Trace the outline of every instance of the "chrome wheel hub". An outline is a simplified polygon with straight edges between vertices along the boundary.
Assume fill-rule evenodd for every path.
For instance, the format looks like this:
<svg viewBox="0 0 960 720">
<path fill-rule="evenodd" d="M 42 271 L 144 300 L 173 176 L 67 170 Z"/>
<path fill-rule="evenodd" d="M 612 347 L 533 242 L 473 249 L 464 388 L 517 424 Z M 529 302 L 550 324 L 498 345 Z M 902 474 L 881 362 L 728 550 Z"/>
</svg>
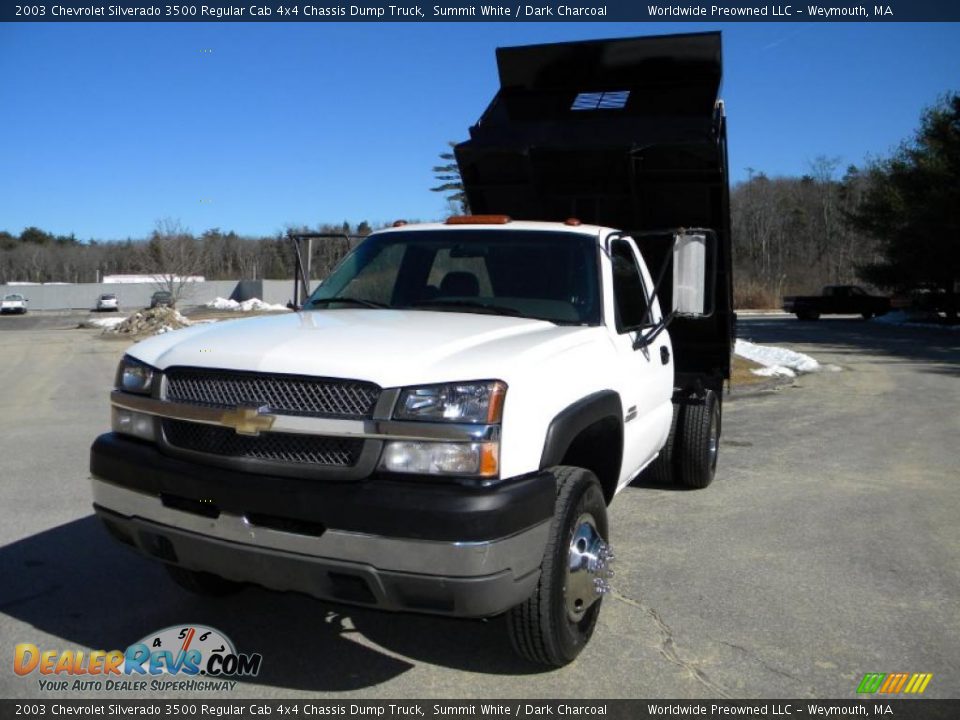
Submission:
<svg viewBox="0 0 960 720">
<path fill-rule="evenodd" d="M 716 467 L 719 447 L 719 429 L 716 414 L 712 414 L 709 432 L 708 448 L 709 458 L 709 465 L 711 470 Z"/>
<path fill-rule="evenodd" d="M 568 558 L 564 588 L 564 597 L 568 618 L 575 623 L 583 618 L 585 611 L 602 596 L 610 591 L 609 579 L 614 575 L 610 565 L 615 557 L 610 546 L 601 536 L 597 530 L 595 521 L 592 515 L 585 513 L 577 520 L 568 550 Z"/>
</svg>

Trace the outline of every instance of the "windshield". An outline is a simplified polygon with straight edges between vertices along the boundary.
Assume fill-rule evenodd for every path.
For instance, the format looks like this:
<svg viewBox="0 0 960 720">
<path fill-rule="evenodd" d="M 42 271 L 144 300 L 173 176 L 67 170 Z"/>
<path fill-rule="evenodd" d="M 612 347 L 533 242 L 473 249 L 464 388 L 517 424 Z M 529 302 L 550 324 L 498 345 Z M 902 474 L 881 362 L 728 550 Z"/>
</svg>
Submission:
<svg viewBox="0 0 960 720">
<path fill-rule="evenodd" d="M 582 233 L 488 230 L 394 232 L 371 236 L 349 254 L 308 300 L 304 309 L 336 307 L 367 307 L 440 311 L 489 313 L 539 319 L 561 324 L 600 324 L 600 300 L 596 240 Z"/>
<path fill-rule="evenodd" d="M 12 294 L 10 295 L 6 295 L 3 300 L 14 301 L 22 301 L 24 296 L 16 294 Z"/>
</svg>

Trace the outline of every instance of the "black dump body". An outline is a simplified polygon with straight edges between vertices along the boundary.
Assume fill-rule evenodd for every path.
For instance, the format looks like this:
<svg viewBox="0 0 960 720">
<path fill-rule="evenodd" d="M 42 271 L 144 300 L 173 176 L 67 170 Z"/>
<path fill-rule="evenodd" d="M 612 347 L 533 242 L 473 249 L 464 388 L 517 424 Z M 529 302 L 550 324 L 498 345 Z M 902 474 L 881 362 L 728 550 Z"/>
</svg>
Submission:
<svg viewBox="0 0 960 720">
<path fill-rule="evenodd" d="M 569 217 L 634 233 L 654 275 L 671 247 L 669 240 L 639 236 L 640 232 L 680 228 L 709 228 L 718 239 L 712 316 L 702 319 L 677 318 L 671 326 L 679 385 L 686 387 L 699 383 L 717 389 L 729 375 L 733 331 L 726 128 L 718 93 L 721 81 L 721 42 L 719 32 L 500 48 L 496 51 L 501 87 L 477 124 L 470 129 L 471 139 L 456 146 L 456 156 L 472 213 L 506 214 L 515 219 L 563 221 Z M 667 272 L 661 300 L 669 299 L 671 274 Z"/>
</svg>

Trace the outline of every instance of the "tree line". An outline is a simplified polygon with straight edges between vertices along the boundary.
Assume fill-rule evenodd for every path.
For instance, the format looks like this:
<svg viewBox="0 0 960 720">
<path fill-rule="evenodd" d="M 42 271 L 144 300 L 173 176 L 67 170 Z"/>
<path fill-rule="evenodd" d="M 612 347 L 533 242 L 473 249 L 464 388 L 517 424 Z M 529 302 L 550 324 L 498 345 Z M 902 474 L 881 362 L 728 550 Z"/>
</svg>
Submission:
<svg viewBox="0 0 960 720">
<path fill-rule="evenodd" d="M 107 242 L 99 240 L 80 241 L 73 236 L 57 236 L 35 227 L 28 227 L 18 235 L 0 231 L 0 284 L 16 281 L 44 283 L 53 282 L 83 283 L 101 281 L 105 275 L 140 274 L 159 276 L 161 285 L 168 277 L 201 275 L 210 280 L 227 279 L 288 279 L 294 275 L 294 262 L 290 242 L 284 232 L 269 236 L 247 236 L 214 228 L 196 235 L 183 227 L 177 220 L 167 219 L 158 222 L 148 237 Z M 348 239 L 333 238 L 315 242 L 312 260 L 314 277 L 324 277 L 355 243 Z M 353 227 L 349 222 L 292 228 L 291 231 L 325 233 L 350 236 L 364 236 L 373 230 L 364 220 Z"/>
<path fill-rule="evenodd" d="M 734 271 L 734 300 L 737 307 L 776 307 L 784 295 L 818 293 L 823 285 L 862 283 L 862 266 L 880 261 L 881 255 L 875 238 L 851 225 L 850 218 L 861 205 L 867 189 L 868 177 L 855 166 L 848 167 L 842 176 L 838 176 L 838 160 L 818 157 L 811 165 L 811 172 L 801 177 L 768 177 L 762 172 L 750 172 L 749 180 L 736 184 L 731 190 L 731 228 Z"/>
<path fill-rule="evenodd" d="M 862 169 L 852 166 L 837 178 L 837 161 L 821 158 L 812 164 L 811 173 L 801 178 L 768 178 L 759 172 L 731 190 L 731 211 L 736 303 L 739 307 L 772 306 L 785 294 L 816 292 L 821 285 L 861 282 L 887 292 L 914 292 L 941 293 L 945 300 L 940 306 L 955 318 L 960 287 L 960 93 L 948 94 L 922 113 L 918 129 L 888 157 L 875 160 Z"/>
</svg>

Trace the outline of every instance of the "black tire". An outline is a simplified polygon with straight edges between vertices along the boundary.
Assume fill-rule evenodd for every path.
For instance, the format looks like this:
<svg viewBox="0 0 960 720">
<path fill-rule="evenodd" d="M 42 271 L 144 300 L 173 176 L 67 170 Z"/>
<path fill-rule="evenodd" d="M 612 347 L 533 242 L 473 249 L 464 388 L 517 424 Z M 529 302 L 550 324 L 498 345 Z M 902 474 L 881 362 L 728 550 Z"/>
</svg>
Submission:
<svg viewBox="0 0 960 720">
<path fill-rule="evenodd" d="M 602 596 L 589 606 L 578 621 L 571 620 L 566 605 L 565 587 L 571 542 L 578 522 L 584 515 L 589 514 L 595 522 L 595 529 L 605 542 L 608 537 L 606 504 L 600 484 L 593 472 L 573 467 L 557 467 L 553 469 L 557 484 L 557 495 L 553 520 L 541 567 L 541 572 L 537 587 L 529 599 L 507 612 L 507 626 L 512 646 L 519 655 L 535 663 L 557 667 L 565 665 L 575 659 L 593 634 L 602 601 Z"/>
<path fill-rule="evenodd" d="M 665 485 L 674 484 L 675 478 L 676 436 L 679 412 L 678 406 L 674 403 L 671 423 L 667 441 L 657 457 L 650 465 L 646 473 L 647 478 L 654 483 Z"/>
<path fill-rule="evenodd" d="M 205 572 L 192 570 L 172 565 L 165 565 L 168 573 L 173 581 L 182 588 L 194 594 L 209 597 L 222 597 L 237 593 L 244 588 L 243 584 L 223 578 L 217 575 Z"/>
<path fill-rule="evenodd" d="M 721 421 L 720 404 L 715 393 L 708 389 L 702 398 L 689 400 L 681 405 L 678 426 L 678 438 L 675 450 L 677 466 L 676 479 L 677 484 L 692 489 L 702 489 L 709 485 L 714 479 L 719 448 Z"/>
</svg>

